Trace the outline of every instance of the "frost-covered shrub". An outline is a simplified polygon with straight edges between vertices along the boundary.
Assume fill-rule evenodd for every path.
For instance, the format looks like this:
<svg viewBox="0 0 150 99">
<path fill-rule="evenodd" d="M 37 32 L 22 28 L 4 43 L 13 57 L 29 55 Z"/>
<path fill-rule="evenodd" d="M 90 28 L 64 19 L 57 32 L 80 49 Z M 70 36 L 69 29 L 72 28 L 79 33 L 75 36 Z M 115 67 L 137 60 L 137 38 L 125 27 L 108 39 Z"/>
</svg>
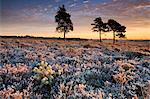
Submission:
<svg viewBox="0 0 150 99">
<path fill-rule="evenodd" d="M 73 57 L 80 56 L 82 52 L 81 51 L 80 49 L 72 48 L 67 48 L 63 50 L 64 55 L 69 57 Z"/>
<path fill-rule="evenodd" d="M 30 68 L 24 64 L 17 64 L 16 66 L 9 64 L 4 65 L 0 70 L 0 74 L 1 82 L 2 87 L 1 85 L 0 88 L 1 89 L 7 88 L 7 86 L 14 86 L 16 90 L 22 90 L 26 88 L 27 88 L 27 87 L 31 80 L 30 78 L 31 74 L 30 75 L 31 71 L 30 73 Z"/>
<path fill-rule="evenodd" d="M 147 70 L 147 73 L 144 68 L 145 67 L 137 66 L 136 67 L 128 63 L 122 63 L 122 65 L 118 67 L 118 70 L 114 72 L 117 73 L 113 75 L 113 79 L 120 84 L 121 84 L 121 93 L 122 97 L 129 98 L 136 96 L 139 97 L 143 98 L 148 96 L 147 91 L 148 93 L 148 87 L 147 83 L 148 81 L 149 80 L 146 78 L 150 76 Z M 144 72 L 143 74 L 140 72 L 142 71 Z M 143 76 L 143 78 L 141 77 L 139 76 Z M 147 76 L 147 77 L 145 76 L 146 74 Z M 141 67 L 140 69 L 138 68 Z M 139 71 L 140 70 L 141 68 L 141 71 Z"/>
<path fill-rule="evenodd" d="M 109 66 L 104 64 L 105 65 L 101 66 L 97 69 L 93 68 L 94 69 L 87 70 L 84 72 L 84 76 L 86 81 L 86 85 L 87 84 L 95 88 L 100 88 L 104 87 L 104 85 L 106 81 L 111 82 L 112 82 L 112 77 L 113 71 L 110 69 L 113 69 Z"/>
<path fill-rule="evenodd" d="M 64 73 L 66 68 L 64 67 L 66 66 L 63 67 L 57 64 L 55 66 L 51 66 L 46 62 L 42 61 L 41 63 L 37 64 L 36 68 L 35 66 L 33 70 L 34 74 L 33 79 L 34 79 L 33 82 L 34 83 L 33 87 L 33 91 L 36 93 L 44 94 L 43 95 L 43 97 L 48 98 L 52 97 L 51 96 L 51 91 L 53 87 L 54 89 L 55 83 L 55 79 L 60 75 Z"/>
<path fill-rule="evenodd" d="M 144 54 L 139 52 L 138 52 L 127 51 L 126 53 L 125 51 L 125 55 L 130 59 L 138 58 L 142 58 L 147 55 Z"/>
<path fill-rule="evenodd" d="M 36 80 L 41 80 L 42 83 L 47 84 L 48 84 L 48 78 L 49 76 L 50 78 L 49 79 L 53 79 L 53 76 L 52 75 L 54 74 L 54 70 L 52 70 L 52 67 L 48 65 L 49 64 L 43 61 L 36 66 L 38 67 L 34 67 L 33 72 L 36 74 L 32 77 Z"/>
<path fill-rule="evenodd" d="M 73 82 L 68 82 L 67 86 L 66 84 L 65 86 L 64 83 L 60 84 L 59 91 L 59 93 L 54 97 L 57 99 L 61 99 L 61 98 L 65 99 L 63 98 L 67 99 L 65 98 L 70 99 L 85 98 L 89 99 L 88 98 L 102 99 L 103 95 L 101 91 L 100 90 L 96 91 L 89 91 L 86 89 L 86 85 L 82 84 L 75 84 L 74 86 Z"/>
<path fill-rule="evenodd" d="M 13 88 L 9 87 L 9 88 L 1 90 L 0 93 L 0 98 L 7 99 L 11 98 L 18 99 L 22 99 L 23 98 L 23 94 L 18 91 L 16 93 Z"/>
<path fill-rule="evenodd" d="M 17 91 L 13 88 L 11 87 L 7 87 L 9 88 L 4 88 L 4 89 L 0 91 L 0 98 L 3 99 L 42 99 L 42 95 L 38 94 L 31 94 L 33 93 L 29 91 L 31 90 L 27 90 L 25 89 L 22 91 Z"/>
<path fill-rule="evenodd" d="M 74 66 L 80 61 L 78 58 L 74 57 L 70 58 L 72 57 L 67 57 L 63 56 L 61 57 L 57 57 L 56 59 L 57 63 L 62 64 L 68 64 Z"/>
<path fill-rule="evenodd" d="M 28 97 L 31 95 L 24 95 L 26 94 L 22 92 L 24 92 L 30 87 L 28 86 L 32 84 L 32 79 L 30 78 L 31 76 L 31 68 L 30 68 L 24 64 L 19 64 L 13 65 L 9 64 L 5 64 L 4 66 L 0 68 L 0 98 L 5 99 L 7 98 L 22 99 L 22 97 Z"/>
</svg>

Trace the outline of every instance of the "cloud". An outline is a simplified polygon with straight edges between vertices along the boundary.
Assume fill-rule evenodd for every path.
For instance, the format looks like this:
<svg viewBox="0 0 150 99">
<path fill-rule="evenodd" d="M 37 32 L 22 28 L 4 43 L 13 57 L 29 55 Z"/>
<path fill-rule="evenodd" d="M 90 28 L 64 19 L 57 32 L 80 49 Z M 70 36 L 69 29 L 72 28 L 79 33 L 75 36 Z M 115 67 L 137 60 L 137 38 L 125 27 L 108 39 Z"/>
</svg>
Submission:
<svg viewBox="0 0 150 99">
<path fill-rule="evenodd" d="M 60 2 L 60 0 L 53 0 L 56 2 Z"/>
<path fill-rule="evenodd" d="M 69 5 L 69 7 L 75 7 L 76 5 L 76 3 L 72 3 L 74 4 Z"/>
<path fill-rule="evenodd" d="M 118 21 L 122 24 L 126 26 L 133 27 L 139 27 L 139 28 L 144 26 L 145 27 L 150 27 L 150 8 L 150 3 L 146 0 L 114 0 L 111 2 L 104 2 L 93 5 L 88 3 L 87 4 L 83 4 L 81 8 L 71 14 L 77 19 L 80 19 L 81 21 L 79 23 L 84 25 L 88 23 L 86 22 L 90 22 L 96 17 L 101 17 L 106 21 L 111 18 L 112 18 Z"/>
<path fill-rule="evenodd" d="M 42 6 L 39 5 L 35 6 L 27 7 L 22 9 L 18 9 L 15 11 L 4 9 L 2 11 L 2 23 L 5 24 L 9 23 L 18 24 L 18 23 L 22 24 L 22 25 L 27 23 L 30 24 L 50 24 L 54 23 L 54 15 L 56 12 L 55 6 L 54 8 L 53 5 L 49 4 L 50 5 Z"/>
<path fill-rule="evenodd" d="M 76 24 L 79 25 L 87 25 L 87 22 L 91 23 L 94 18 L 97 17 L 101 16 L 103 19 L 107 21 L 108 19 L 112 18 L 119 21 L 126 25 L 134 26 L 138 26 L 139 27 L 144 25 L 145 24 L 150 25 L 148 24 L 150 17 L 150 2 L 147 1 L 149 0 L 109 0 L 109 3 L 108 0 L 102 2 L 94 3 L 94 1 L 84 0 L 54 0 L 55 3 L 53 4 L 48 4 L 43 6 L 39 5 L 33 7 L 29 7 L 21 9 L 19 9 L 16 11 L 10 11 L 6 10 L 2 12 L 2 19 L 3 23 L 11 23 L 30 24 L 54 24 L 54 17 L 59 5 L 63 4 L 65 1 L 65 3 L 67 10 L 71 15 L 71 17 Z"/>
<path fill-rule="evenodd" d="M 84 4 L 89 2 L 90 1 L 86 0 L 82 2 L 84 3 Z"/>
<path fill-rule="evenodd" d="M 137 9 L 145 8 L 149 8 L 150 10 L 150 4 L 148 5 L 141 5 L 134 7 Z"/>
</svg>

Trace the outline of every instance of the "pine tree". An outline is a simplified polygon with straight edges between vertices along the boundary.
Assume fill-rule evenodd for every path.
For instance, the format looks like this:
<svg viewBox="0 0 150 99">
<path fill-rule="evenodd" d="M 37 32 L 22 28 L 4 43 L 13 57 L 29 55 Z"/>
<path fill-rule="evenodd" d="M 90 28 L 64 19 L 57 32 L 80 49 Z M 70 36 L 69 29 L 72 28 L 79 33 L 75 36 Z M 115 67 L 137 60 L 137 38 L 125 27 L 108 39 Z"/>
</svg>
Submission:
<svg viewBox="0 0 150 99">
<path fill-rule="evenodd" d="M 108 20 L 108 24 L 109 26 L 111 31 L 113 31 L 113 43 L 115 43 L 115 38 L 117 35 L 120 39 L 121 38 L 125 37 L 125 34 L 122 34 L 126 32 L 125 29 L 127 28 L 125 26 L 121 26 L 121 24 L 116 21 L 112 19 L 110 19 Z M 116 35 L 116 33 L 117 33 L 117 34 Z"/>
<path fill-rule="evenodd" d="M 101 35 L 103 30 L 103 32 L 108 32 L 109 31 L 108 24 L 107 23 L 103 23 L 102 19 L 100 18 L 102 17 L 99 17 L 95 19 L 94 22 L 95 23 L 90 24 L 94 26 L 93 29 L 92 27 L 93 32 L 99 32 L 100 43 L 101 41 L 102 43 Z"/>
<path fill-rule="evenodd" d="M 58 25 L 56 28 L 56 31 L 63 33 L 62 32 L 64 33 L 64 41 L 66 37 L 65 38 L 66 33 L 70 32 L 68 31 L 73 31 L 73 24 L 70 18 L 72 16 L 68 13 L 67 13 L 64 5 L 61 6 L 63 7 L 59 7 L 59 11 L 58 9 L 56 16 L 55 17 L 55 22 L 59 24 Z"/>
</svg>

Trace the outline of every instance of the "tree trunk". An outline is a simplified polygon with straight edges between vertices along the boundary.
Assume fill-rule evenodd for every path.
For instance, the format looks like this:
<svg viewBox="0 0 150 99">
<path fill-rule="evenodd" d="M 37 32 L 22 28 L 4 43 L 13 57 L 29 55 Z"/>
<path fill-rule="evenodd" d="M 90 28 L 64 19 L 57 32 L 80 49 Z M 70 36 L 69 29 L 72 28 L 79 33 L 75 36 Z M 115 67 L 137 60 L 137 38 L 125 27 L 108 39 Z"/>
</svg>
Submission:
<svg viewBox="0 0 150 99">
<path fill-rule="evenodd" d="M 115 44 L 115 32 L 113 32 L 113 44 Z"/>
<path fill-rule="evenodd" d="M 99 33 L 100 42 L 102 42 L 101 37 L 101 30 Z"/>
<path fill-rule="evenodd" d="M 64 40 L 66 40 L 65 35 L 66 33 L 64 31 Z"/>
</svg>

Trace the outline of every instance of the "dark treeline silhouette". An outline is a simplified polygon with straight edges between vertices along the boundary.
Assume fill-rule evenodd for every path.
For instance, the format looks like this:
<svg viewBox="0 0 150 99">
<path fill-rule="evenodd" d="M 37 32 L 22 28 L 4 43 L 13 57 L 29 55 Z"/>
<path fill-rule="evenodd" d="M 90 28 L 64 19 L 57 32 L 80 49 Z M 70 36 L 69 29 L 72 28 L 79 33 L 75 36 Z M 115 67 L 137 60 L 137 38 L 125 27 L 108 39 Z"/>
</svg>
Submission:
<svg viewBox="0 0 150 99">
<path fill-rule="evenodd" d="M 57 38 L 59 37 L 41 37 L 27 36 L 0 36 L 0 38 L 8 39 L 6 38 L 15 39 L 19 39 L 17 38 L 24 39 L 38 39 L 45 40 L 43 39 L 50 40 L 64 40 L 64 38 L 59 38 L 61 37 Z M 81 40 L 85 41 L 88 41 L 89 39 L 77 38 L 66 38 L 66 40 L 70 40 L 81 41 L 79 40 L 83 41 Z M 127 40 L 130 41 L 143 42 L 150 42 L 150 40 Z M 98 40 L 92 39 L 90 39 L 90 40 L 96 41 Z M 105 39 L 103 40 L 108 40 L 108 41 L 112 39 Z"/>
<path fill-rule="evenodd" d="M 48 40 L 64 40 L 64 38 L 59 38 L 61 37 L 57 38 L 59 37 L 42 37 L 28 36 L 0 36 L 0 38 L 7 38 L 18 39 L 16 38 L 25 39 L 41 39 L 45 40 L 43 39 Z M 82 40 L 80 41 L 85 40 L 83 41 L 88 40 L 90 39 L 77 38 L 66 38 L 66 40 L 73 40 L 78 41 Z"/>
<path fill-rule="evenodd" d="M 120 38 L 125 38 L 126 27 L 121 25 L 121 24 L 116 21 L 112 19 L 109 19 L 107 23 L 105 23 L 103 22 L 101 17 L 98 17 L 93 20 L 95 22 L 91 24 L 93 26 L 92 30 L 94 31 L 92 32 L 99 32 L 99 36 L 100 42 L 102 42 L 102 38 L 101 36 L 102 32 L 108 32 L 112 31 L 113 33 L 113 43 L 115 43 L 116 36 L 118 36 Z M 55 22 L 59 24 L 58 25 L 56 28 L 56 31 L 61 32 L 65 33 L 64 34 L 64 40 L 66 39 L 65 35 L 70 31 L 73 31 L 73 24 L 70 18 L 72 16 L 68 13 L 67 13 L 64 5 L 62 5 L 57 12 L 55 18 Z"/>
</svg>

